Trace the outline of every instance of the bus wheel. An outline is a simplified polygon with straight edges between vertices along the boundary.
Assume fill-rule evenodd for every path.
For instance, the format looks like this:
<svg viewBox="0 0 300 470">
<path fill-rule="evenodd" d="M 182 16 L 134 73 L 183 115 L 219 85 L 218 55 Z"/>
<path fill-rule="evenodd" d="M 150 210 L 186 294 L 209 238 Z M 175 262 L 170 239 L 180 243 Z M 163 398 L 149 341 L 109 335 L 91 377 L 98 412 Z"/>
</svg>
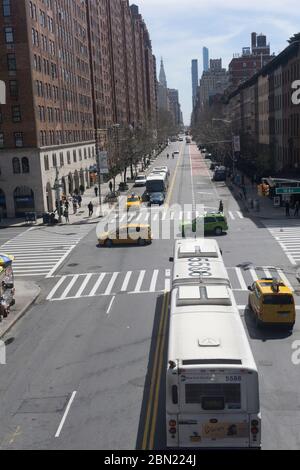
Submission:
<svg viewBox="0 0 300 470">
<path fill-rule="evenodd" d="M 221 236 L 223 232 L 222 228 L 220 227 L 216 227 L 214 231 L 215 235 L 217 236 Z"/>
</svg>

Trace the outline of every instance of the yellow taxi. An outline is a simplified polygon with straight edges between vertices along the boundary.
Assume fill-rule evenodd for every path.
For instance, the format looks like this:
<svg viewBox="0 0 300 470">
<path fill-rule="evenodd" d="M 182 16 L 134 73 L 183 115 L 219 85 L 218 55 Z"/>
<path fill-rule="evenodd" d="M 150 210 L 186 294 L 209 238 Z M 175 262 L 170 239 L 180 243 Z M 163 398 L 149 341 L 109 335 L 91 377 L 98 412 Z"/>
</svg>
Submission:
<svg viewBox="0 0 300 470">
<path fill-rule="evenodd" d="M 142 200 L 141 197 L 135 194 L 133 194 L 129 196 L 128 195 L 126 205 L 127 211 L 132 210 L 138 210 L 140 209 Z"/>
<path fill-rule="evenodd" d="M 143 246 L 152 242 L 152 238 L 151 229 L 150 225 L 146 224 L 136 224 L 132 223 L 121 226 L 111 231 L 102 233 L 99 237 L 98 241 L 100 246 L 105 246 L 110 247 L 114 245 L 133 244 L 137 244 Z"/>
<path fill-rule="evenodd" d="M 256 326 L 268 325 L 273 326 L 278 325 L 289 329 L 293 329 L 296 319 L 296 315 L 295 302 L 292 290 L 282 281 L 269 278 L 258 280 L 248 287 L 249 295 L 248 304 L 255 317 Z"/>
</svg>

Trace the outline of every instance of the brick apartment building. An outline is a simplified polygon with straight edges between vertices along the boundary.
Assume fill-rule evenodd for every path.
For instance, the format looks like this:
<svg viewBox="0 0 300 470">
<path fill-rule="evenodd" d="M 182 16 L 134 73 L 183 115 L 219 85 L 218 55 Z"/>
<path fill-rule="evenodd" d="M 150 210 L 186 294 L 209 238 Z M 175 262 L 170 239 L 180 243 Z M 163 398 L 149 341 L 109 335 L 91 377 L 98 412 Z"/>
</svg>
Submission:
<svg viewBox="0 0 300 470">
<path fill-rule="evenodd" d="M 292 103 L 292 83 L 300 78 L 300 43 L 296 39 L 290 45 L 249 80 L 240 85 L 228 98 L 227 110 L 227 117 L 234 122 L 234 132 L 241 135 L 241 144 L 242 148 L 240 164 L 253 170 L 270 172 L 274 175 L 293 177 L 300 177 L 300 106 Z"/>
<path fill-rule="evenodd" d="M 129 7 L 128 0 L 14 0 L 5 0 L 0 11 L 0 26 L 3 33 L 0 38 L 0 77 L 7 85 L 7 104 L 0 107 L 0 205 L 3 216 L 21 216 L 28 211 L 42 212 L 55 209 L 55 193 L 53 189 L 58 168 L 62 191 L 68 194 L 82 186 L 87 187 L 89 183 L 89 169 L 96 164 L 96 142 L 99 149 L 109 149 L 110 130 L 119 127 L 146 125 L 150 115 L 152 127 L 156 128 L 156 101 L 155 60 L 152 54 L 150 39 L 137 7 Z"/>
</svg>

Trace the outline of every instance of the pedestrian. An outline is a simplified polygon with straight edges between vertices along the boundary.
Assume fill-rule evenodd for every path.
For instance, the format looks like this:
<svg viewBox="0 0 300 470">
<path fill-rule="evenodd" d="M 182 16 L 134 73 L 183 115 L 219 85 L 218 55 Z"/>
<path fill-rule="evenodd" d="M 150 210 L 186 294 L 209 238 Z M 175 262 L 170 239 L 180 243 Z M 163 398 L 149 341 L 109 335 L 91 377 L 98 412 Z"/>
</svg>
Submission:
<svg viewBox="0 0 300 470">
<path fill-rule="evenodd" d="M 93 213 L 94 207 L 91 201 L 88 205 L 89 215 L 89 217 L 92 217 Z"/>
<path fill-rule="evenodd" d="M 69 209 L 69 202 L 70 201 L 66 200 L 65 205 L 65 209 Z"/>
<path fill-rule="evenodd" d="M 66 220 L 66 223 L 69 223 L 69 212 L 67 208 L 65 208 L 64 213 L 65 214 L 63 214 Z"/>
<path fill-rule="evenodd" d="M 109 183 L 109 187 L 111 194 L 113 189 L 113 184 L 111 180 Z"/>
<path fill-rule="evenodd" d="M 295 210 L 294 215 L 295 217 L 299 215 L 299 211 L 300 203 L 298 199 L 295 204 Z"/>
<path fill-rule="evenodd" d="M 78 201 L 79 208 L 81 208 L 82 200 L 82 198 L 80 194 L 77 199 Z"/>
<path fill-rule="evenodd" d="M 77 202 L 73 200 L 73 214 L 75 215 L 77 212 Z"/>
<path fill-rule="evenodd" d="M 289 201 L 286 201 L 285 206 L 286 212 L 286 216 L 289 217 L 290 215 L 290 205 Z"/>
<path fill-rule="evenodd" d="M 98 197 L 98 188 L 96 185 L 94 189 L 95 195 L 95 197 Z"/>
<path fill-rule="evenodd" d="M 219 213 L 223 213 L 224 209 L 223 203 L 221 199 L 219 206 Z"/>
<path fill-rule="evenodd" d="M 83 195 L 85 190 L 84 186 L 82 185 L 80 185 L 80 189 L 79 187 L 81 195 Z"/>
</svg>

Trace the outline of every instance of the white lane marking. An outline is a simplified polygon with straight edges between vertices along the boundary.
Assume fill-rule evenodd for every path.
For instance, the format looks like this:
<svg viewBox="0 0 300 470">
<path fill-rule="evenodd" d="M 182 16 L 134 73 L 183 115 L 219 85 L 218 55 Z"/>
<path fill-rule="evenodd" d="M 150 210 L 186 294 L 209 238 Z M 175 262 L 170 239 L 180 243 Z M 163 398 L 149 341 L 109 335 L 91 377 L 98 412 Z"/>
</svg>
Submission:
<svg viewBox="0 0 300 470">
<path fill-rule="evenodd" d="M 77 245 L 74 245 L 70 247 L 70 248 L 65 254 L 56 264 L 48 274 L 46 277 L 47 278 L 51 278 L 57 270 L 63 263 L 65 261 L 72 251 L 76 246 Z"/>
<path fill-rule="evenodd" d="M 241 289 L 246 291 L 247 290 L 247 286 L 244 280 L 241 269 L 239 268 L 235 268 L 236 274 L 240 284 L 241 288 Z"/>
<path fill-rule="evenodd" d="M 66 298 L 69 293 L 76 282 L 78 280 L 79 276 L 80 275 L 75 275 L 71 280 L 67 287 L 63 293 L 61 297 L 62 298 Z"/>
<path fill-rule="evenodd" d="M 240 219 L 244 219 L 244 218 L 243 214 L 239 211 L 237 211 L 237 213 Z"/>
<path fill-rule="evenodd" d="M 170 269 L 166 269 L 165 271 L 165 275 L 166 277 L 170 277 L 171 275 L 171 270 Z"/>
<path fill-rule="evenodd" d="M 75 297 L 77 298 L 81 297 L 81 296 L 83 292 L 90 280 L 93 275 L 94 274 L 90 274 L 86 276 L 85 279 L 82 284 Z"/>
<path fill-rule="evenodd" d="M 119 272 L 115 272 L 112 277 L 109 283 L 105 292 L 105 295 L 110 295 L 112 291 L 112 289 L 117 278 L 120 273 Z"/>
<path fill-rule="evenodd" d="M 59 281 L 54 287 L 49 294 L 47 298 L 47 300 L 51 300 L 61 285 L 62 285 L 66 278 L 66 276 L 63 276 Z"/>
<path fill-rule="evenodd" d="M 69 412 L 72 404 L 74 400 L 77 393 L 77 391 L 75 391 L 73 392 L 68 404 L 62 419 L 57 431 L 55 435 L 55 438 L 58 438 L 60 435 L 65 422 Z"/>
<path fill-rule="evenodd" d="M 95 295 L 97 291 L 104 279 L 106 275 L 106 273 L 102 273 L 99 277 L 97 281 L 91 291 L 89 295 L 89 297 L 91 297 L 95 296 Z"/>
<path fill-rule="evenodd" d="M 159 272 L 159 270 L 154 270 L 151 282 L 150 289 L 149 291 L 151 292 L 155 292 L 156 285 Z"/>
<path fill-rule="evenodd" d="M 171 290 L 171 280 L 169 279 L 165 279 L 165 291 L 168 292 Z"/>
<path fill-rule="evenodd" d="M 106 314 L 107 315 L 109 315 L 110 312 L 113 304 L 116 297 L 115 294 L 112 298 L 107 311 Z"/>
<path fill-rule="evenodd" d="M 153 221 L 157 221 L 157 220 L 159 216 L 159 214 L 155 214 L 152 219 Z"/>
<path fill-rule="evenodd" d="M 145 275 L 146 271 L 144 270 L 143 269 L 140 273 L 136 286 L 134 292 L 138 292 L 142 289 L 141 288 Z"/>
<path fill-rule="evenodd" d="M 127 289 L 130 281 L 130 279 L 132 275 L 132 271 L 128 271 L 130 272 L 127 272 L 122 286 L 121 288 L 121 292 L 126 292 Z"/>
<path fill-rule="evenodd" d="M 294 290 L 287 277 L 282 270 L 279 269 L 277 270 L 280 277 L 289 288 L 293 291 L 294 291 Z"/>
<path fill-rule="evenodd" d="M 230 210 L 228 213 L 231 219 L 234 220 L 235 220 L 235 218 L 232 212 Z"/>
<path fill-rule="evenodd" d="M 255 283 L 258 279 L 258 277 L 255 270 L 253 269 L 251 269 L 249 270 L 252 278 Z"/>
<path fill-rule="evenodd" d="M 269 278 L 273 278 L 272 274 L 271 273 L 268 269 L 263 269 L 264 272 L 266 277 Z"/>
</svg>

